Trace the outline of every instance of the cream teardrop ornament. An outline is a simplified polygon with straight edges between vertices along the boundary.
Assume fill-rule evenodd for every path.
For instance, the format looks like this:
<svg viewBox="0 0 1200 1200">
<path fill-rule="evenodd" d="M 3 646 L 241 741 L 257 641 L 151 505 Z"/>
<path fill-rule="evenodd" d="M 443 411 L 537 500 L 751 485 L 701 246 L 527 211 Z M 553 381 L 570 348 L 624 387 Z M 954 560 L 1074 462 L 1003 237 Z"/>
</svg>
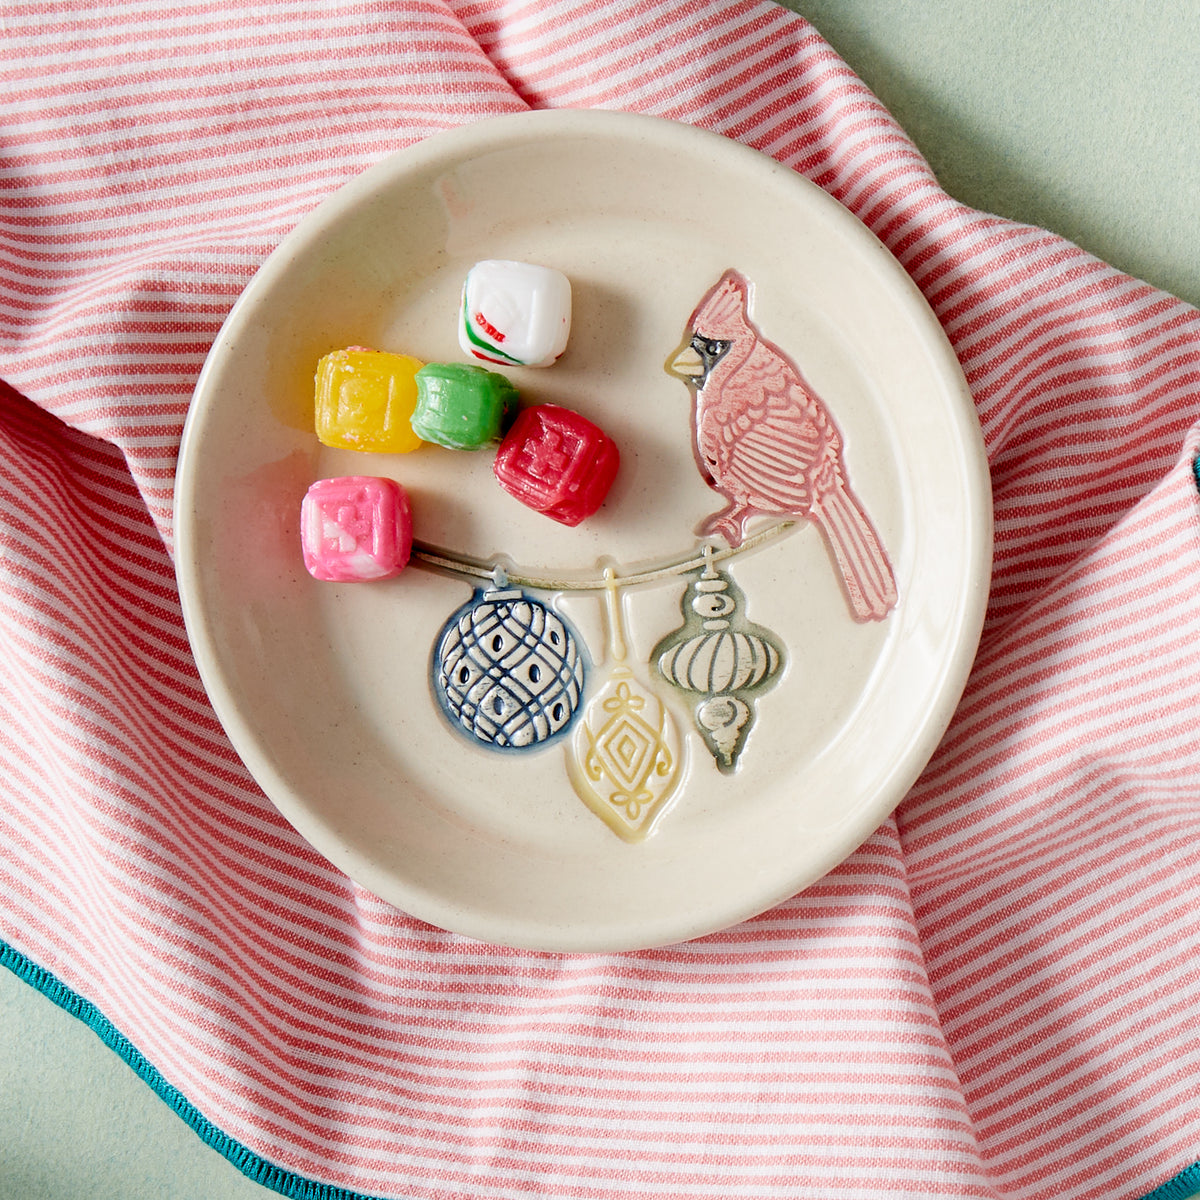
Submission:
<svg viewBox="0 0 1200 1200">
<path fill-rule="evenodd" d="M 580 718 L 565 757 L 573 788 L 586 805 L 626 842 L 643 840 L 666 808 L 683 775 L 681 741 L 670 711 L 648 686 L 638 679 L 627 661 L 627 641 L 615 575 L 610 568 L 605 571 L 606 610 L 608 621 L 610 670 L 605 681 Z"/>
</svg>

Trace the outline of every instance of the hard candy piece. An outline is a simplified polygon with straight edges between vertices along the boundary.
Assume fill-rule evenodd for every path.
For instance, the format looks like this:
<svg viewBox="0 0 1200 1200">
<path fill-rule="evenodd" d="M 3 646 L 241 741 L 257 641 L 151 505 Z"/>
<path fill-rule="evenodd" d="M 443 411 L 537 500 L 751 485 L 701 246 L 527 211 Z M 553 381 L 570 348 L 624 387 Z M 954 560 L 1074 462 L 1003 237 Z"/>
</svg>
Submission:
<svg viewBox="0 0 1200 1200">
<path fill-rule="evenodd" d="M 435 363 L 422 367 L 415 375 L 417 399 L 411 425 L 416 436 L 452 449 L 475 450 L 499 440 L 509 416 L 517 402 L 517 390 L 505 376 L 473 364 Z"/>
<path fill-rule="evenodd" d="M 540 367 L 551 366 L 566 349 L 571 323 L 571 285 L 566 276 L 552 268 L 508 260 L 487 260 L 477 263 L 468 274 L 463 290 L 459 324 L 459 342 L 465 354 L 494 363 Z"/>
<path fill-rule="evenodd" d="M 409 499 L 403 488 L 391 479 L 361 476 L 320 479 L 311 485 L 301 505 L 301 541 L 305 565 L 310 574 L 323 581 L 348 582 L 386 579 L 399 573 L 409 561 L 412 542 L 412 519 Z"/>
<path fill-rule="evenodd" d="M 410 424 L 417 399 L 416 375 L 423 363 L 407 355 L 354 347 L 329 353 L 319 361 L 316 375 L 315 424 L 319 441 L 330 446 L 368 452 L 406 453 L 418 448 L 422 443 Z"/>
<path fill-rule="evenodd" d="M 616 476 L 619 465 L 619 451 L 612 439 L 594 424 L 576 412 L 555 405 L 545 404 L 523 409 L 499 448 L 493 470 L 502 487 L 525 505 L 570 527 L 578 524 L 601 506 Z"/>
</svg>

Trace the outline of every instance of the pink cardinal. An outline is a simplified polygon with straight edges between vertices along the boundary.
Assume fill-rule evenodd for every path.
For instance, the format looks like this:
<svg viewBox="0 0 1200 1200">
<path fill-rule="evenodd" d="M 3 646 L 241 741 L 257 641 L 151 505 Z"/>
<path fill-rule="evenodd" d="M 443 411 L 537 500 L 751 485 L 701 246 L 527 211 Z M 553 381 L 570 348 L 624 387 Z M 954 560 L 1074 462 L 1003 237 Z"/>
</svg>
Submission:
<svg viewBox="0 0 1200 1200">
<path fill-rule="evenodd" d="M 776 347 L 761 337 L 749 318 L 749 281 L 728 270 L 694 310 L 685 340 L 669 368 L 695 391 L 692 423 L 697 464 L 708 483 L 727 498 L 728 506 L 703 522 L 698 533 L 720 533 L 733 548 L 742 543 L 747 522 L 756 514 L 807 518 L 819 527 L 837 564 L 852 611 L 858 621 L 881 620 L 897 603 L 897 589 L 892 569 L 874 527 L 848 484 L 842 454 L 842 437 L 824 403 L 807 384 L 794 364 Z"/>
</svg>

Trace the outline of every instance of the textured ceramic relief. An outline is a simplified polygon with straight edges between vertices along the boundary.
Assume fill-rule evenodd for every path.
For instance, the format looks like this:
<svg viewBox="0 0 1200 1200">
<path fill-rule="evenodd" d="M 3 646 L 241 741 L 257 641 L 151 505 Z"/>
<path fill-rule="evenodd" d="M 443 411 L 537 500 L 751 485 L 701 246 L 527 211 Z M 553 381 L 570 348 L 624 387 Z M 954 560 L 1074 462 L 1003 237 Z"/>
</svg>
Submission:
<svg viewBox="0 0 1200 1200">
<path fill-rule="evenodd" d="M 808 519 L 819 527 L 832 553 L 854 616 L 861 621 L 882 619 L 898 600 L 892 567 L 869 518 L 849 485 L 842 456 L 843 439 L 824 401 L 810 388 L 793 362 L 759 333 L 749 317 L 750 285 L 738 272 L 728 271 L 706 296 L 692 315 L 686 346 L 672 364 L 672 371 L 688 381 L 694 392 L 692 430 L 698 467 L 710 485 L 727 499 L 726 507 L 706 520 L 697 532 L 719 534 L 734 548 L 742 543 L 747 522 L 757 514 Z"/>
<path fill-rule="evenodd" d="M 475 594 L 474 598 L 449 618 L 434 649 L 433 670 L 435 693 L 448 720 L 478 743 L 494 749 L 520 750 L 540 746 L 566 729 L 574 717 L 583 693 L 584 663 L 576 634 L 557 613 L 519 589 L 500 585 Z"/>
<path fill-rule="evenodd" d="M 694 540 L 680 555 L 649 570 L 627 571 L 613 564 L 592 579 L 556 579 L 468 563 L 448 553 L 418 546 L 413 557 L 428 566 L 492 580 L 448 620 L 434 648 L 431 675 L 440 709 L 456 730 L 484 749 L 529 754 L 561 741 L 565 774 L 584 805 L 628 843 L 642 840 L 674 804 L 686 802 L 689 744 L 720 773 L 732 775 L 752 759 L 757 709 L 767 691 L 781 685 L 789 654 L 779 634 L 751 620 L 752 601 L 732 577 L 737 558 L 746 552 L 769 553 L 772 543 L 803 519 L 819 527 L 843 586 L 849 615 L 859 622 L 883 620 L 898 601 L 893 569 L 873 524 L 851 487 L 843 458 L 843 439 L 831 414 L 789 358 L 762 337 L 750 319 L 751 285 L 731 270 L 704 297 L 692 316 L 683 343 L 667 369 L 690 388 L 690 436 L 699 470 L 726 504 L 680 538 Z M 635 660 L 625 625 L 623 593 L 685 581 L 678 627 L 662 630 L 647 659 Z M 555 607 L 557 597 L 582 590 L 597 593 L 606 611 L 606 645 L 589 647 Z M 681 405 L 679 437 L 689 437 L 689 422 Z M 678 710 L 693 733 L 685 737 L 672 710 Z M 763 516 L 776 519 L 750 531 L 750 521 Z"/>
<path fill-rule="evenodd" d="M 690 581 L 681 606 L 684 624 L 661 640 L 650 655 L 661 677 L 689 697 L 697 729 L 721 771 L 733 771 L 751 728 L 756 697 L 771 686 L 785 659 L 783 645 L 773 633 L 746 620 L 743 614 L 744 597 L 729 577 L 715 568 L 709 553 L 704 569 Z"/>
<path fill-rule="evenodd" d="M 667 707 L 639 677 L 628 660 L 627 638 L 615 576 L 611 570 L 606 573 L 606 605 L 609 635 L 608 674 L 588 705 L 578 727 L 566 762 L 574 788 L 584 803 L 626 841 L 639 841 L 647 834 L 679 783 L 682 763 L 675 723 Z"/>
</svg>

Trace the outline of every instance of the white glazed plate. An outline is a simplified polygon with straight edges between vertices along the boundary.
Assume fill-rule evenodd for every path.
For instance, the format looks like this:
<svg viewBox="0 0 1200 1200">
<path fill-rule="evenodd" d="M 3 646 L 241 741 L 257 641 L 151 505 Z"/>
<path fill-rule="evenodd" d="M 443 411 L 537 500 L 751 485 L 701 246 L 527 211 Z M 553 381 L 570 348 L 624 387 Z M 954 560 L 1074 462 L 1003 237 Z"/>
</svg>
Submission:
<svg viewBox="0 0 1200 1200">
<path fill-rule="evenodd" d="M 625 950 L 695 938 L 756 915 L 812 883 L 858 847 L 889 815 L 927 763 L 957 704 L 977 646 L 991 564 L 990 486 L 980 433 L 962 374 L 935 318 L 900 266 L 861 224 L 815 186 L 752 149 L 683 125 L 625 114 L 571 111 L 508 116 L 439 135 L 379 163 L 316 209 L 280 246 L 242 295 L 210 352 L 187 423 L 176 484 L 177 569 L 188 632 L 207 691 L 235 747 L 269 798 L 306 839 L 360 885 L 424 921 L 482 940 L 553 951 Z M 726 501 L 701 477 L 691 443 L 692 390 L 665 368 L 700 300 L 730 267 L 752 284 L 751 320 L 799 369 L 841 429 L 845 477 L 878 534 L 897 583 L 898 601 L 882 620 L 855 620 L 825 539 L 807 520 L 719 562 L 743 597 L 738 619 L 771 632 L 784 660 L 765 688 L 749 697 L 750 724 L 734 770 L 721 770 L 696 721 L 697 695 L 665 682 L 652 650 L 684 623 L 685 564 L 727 540 L 696 532 Z M 617 666 L 604 590 L 524 590 L 574 631 L 588 676 L 573 728 L 532 749 L 499 751 L 458 730 L 433 693 L 434 648 L 451 613 L 479 602 L 483 581 L 414 564 L 395 579 L 370 584 L 321 584 L 305 573 L 299 543 L 299 505 L 311 481 L 341 474 L 391 476 L 410 492 L 417 540 L 463 562 L 506 565 L 513 575 L 587 584 L 611 567 L 633 698 L 664 704 L 677 738 L 666 755 L 673 788 L 642 841 L 627 841 L 582 801 L 573 783 Z M 525 403 L 555 402 L 586 415 L 618 442 L 622 468 L 603 508 L 574 529 L 531 512 L 497 486 L 489 450 L 463 454 L 428 445 L 409 455 L 367 455 L 320 446 L 313 432 L 313 371 L 322 354 L 354 344 L 402 352 L 426 361 L 462 361 L 455 324 L 466 271 L 485 257 L 556 266 L 572 280 L 575 312 L 568 350 L 553 368 L 508 370 Z M 614 750 L 633 771 L 641 748 L 626 740 Z M 771 515 L 750 522 L 749 534 L 778 525 Z M 628 587 L 629 576 L 659 572 L 650 582 Z"/>
</svg>

